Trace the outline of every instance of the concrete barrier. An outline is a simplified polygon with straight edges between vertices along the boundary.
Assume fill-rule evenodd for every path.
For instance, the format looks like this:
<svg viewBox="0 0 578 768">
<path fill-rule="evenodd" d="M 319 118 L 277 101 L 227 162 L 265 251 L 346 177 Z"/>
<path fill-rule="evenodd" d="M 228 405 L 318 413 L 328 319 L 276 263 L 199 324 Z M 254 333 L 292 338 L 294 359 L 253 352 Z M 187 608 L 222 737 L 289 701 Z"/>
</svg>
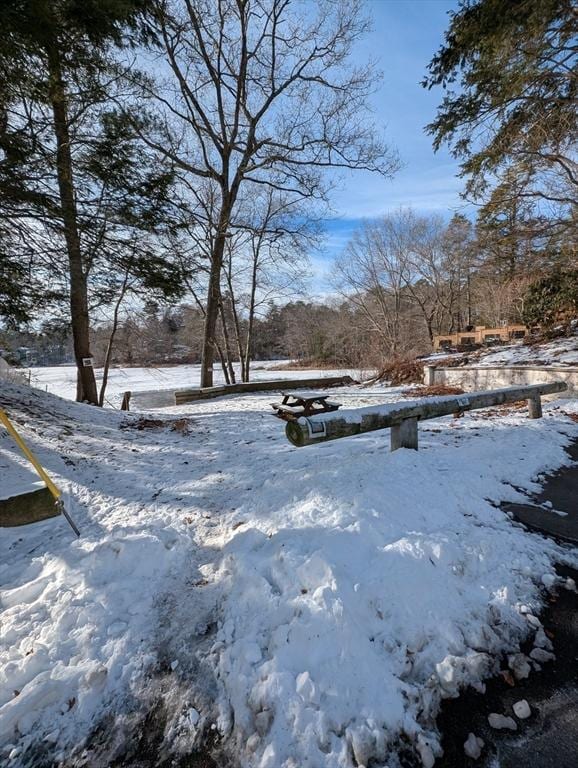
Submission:
<svg viewBox="0 0 578 768">
<path fill-rule="evenodd" d="M 530 385 L 540 383 L 562 381 L 567 384 L 567 396 L 573 397 L 578 396 L 578 367 L 562 366 L 480 366 L 446 367 L 425 366 L 424 371 L 424 383 L 429 386 L 434 385 L 459 386 L 466 391 L 476 391 L 501 387 Z"/>
</svg>

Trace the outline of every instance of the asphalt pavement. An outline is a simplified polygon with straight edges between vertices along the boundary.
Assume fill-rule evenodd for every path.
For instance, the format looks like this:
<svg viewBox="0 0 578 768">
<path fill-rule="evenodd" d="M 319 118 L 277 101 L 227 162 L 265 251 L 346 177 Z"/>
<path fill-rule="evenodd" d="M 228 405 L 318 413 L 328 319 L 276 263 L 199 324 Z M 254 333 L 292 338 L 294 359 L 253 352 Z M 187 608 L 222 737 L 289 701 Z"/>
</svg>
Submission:
<svg viewBox="0 0 578 768">
<path fill-rule="evenodd" d="M 533 671 L 528 678 L 516 681 L 499 676 L 487 682 L 485 695 L 468 689 L 457 699 L 444 702 L 438 724 L 443 735 L 444 757 L 435 762 L 438 768 L 578 768 L 578 592 L 561 586 L 551 599 L 541 618 L 547 634 L 551 639 L 556 660 L 543 664 L 541 671 Z M 540 535 L 547 535 L 572 545 L 578 544 L 578 442 L 568 449 L 574 463 L 546 479 L 540 492 L 525 504 L 504 504 L 503 508 L 512 514 L 516 520 Z M 513 717 L 517 725 L 517 731 L 495 730 L 489 726 L 488 716 L 491 712 Z M 464 744 L 471 732 L 485 741 L 480 759 L 474 760 L 465 755 Z M 513 705 L 524 698 L 532 710 L 529 718 L 521 720 L 514 716 Z M 571 578 L 578 585 L 578 572 L 561 566 L 558 571 L 562 583 Z M 531 646 L 524 651 L 531 652 Z"/>
</svg>

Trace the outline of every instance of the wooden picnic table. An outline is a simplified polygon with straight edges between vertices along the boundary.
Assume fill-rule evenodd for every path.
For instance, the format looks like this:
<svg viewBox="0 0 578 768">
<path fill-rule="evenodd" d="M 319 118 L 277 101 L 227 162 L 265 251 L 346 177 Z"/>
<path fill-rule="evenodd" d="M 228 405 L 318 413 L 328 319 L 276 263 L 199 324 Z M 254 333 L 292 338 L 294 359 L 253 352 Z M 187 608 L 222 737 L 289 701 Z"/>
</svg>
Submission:
<svg viewBox="0 0 578 768">
<path fill-rule="evenodd" d="M 334 402 L 329 399 L 330 395 L 324 393 L 308 392 L 295 392 L 281 391 L 282 403 L 271 403 L 275 411 L 274 415 L 284 420 L 289 421 L 296 420 L 302 416 L 309 416 L 338 410 L 341 404 Z"/>
</svg>

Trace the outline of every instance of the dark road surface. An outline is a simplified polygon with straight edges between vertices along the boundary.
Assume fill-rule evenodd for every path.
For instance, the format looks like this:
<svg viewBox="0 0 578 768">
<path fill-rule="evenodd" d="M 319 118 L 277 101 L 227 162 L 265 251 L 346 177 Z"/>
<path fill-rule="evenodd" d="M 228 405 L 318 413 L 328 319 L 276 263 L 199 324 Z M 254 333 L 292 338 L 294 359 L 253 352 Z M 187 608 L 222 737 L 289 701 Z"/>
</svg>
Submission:
<svg viewBox="0 0 578 768">
<path fill-rule="evenodd" d="M 561 588 L 540 617 L 552 639 L 556 661 L 545 664 L 540 672 L 532 672 L 529 678 L 517 682 L 513 688 L 501 677 L 488 681 L 485 696 L 468 689 L 459 698 L 444 702 L 438 722 L 443 737 L 444 757 L 435 763 L 437 768 L 578 768 L 578 593 Z M 578 544 L 578 442 L 568 450 L 575 463 L 546 479 L 540 493 L 527 504 L 504 504 L 503 508 L 512 513 L 517 520 L 533 530 L 573 544 Z M 494 712 L 513 717 L 512 704 L 526 698 L 533 713 L 526 721 L 515 718 L 518 725 L 517 732 L 490 729 L 487 716 Z M 465 756 L 463 746 L 470 732 L 483 739 L 485 745 L 481 758 L 475 761 Z M 559 576 L 572 578 L 578 585 L 578 572 L 561 566 L 558 570 Z M 542 506 L 549 501 L 553 509 L 567 514 L 561 516 Z"/>
<path fill-rule="evenodd" d="M 530 528 L 573 544 L 578 544 L 578 443 L 574 443 L 571 447 L 567 449 L 575 463 L 548 478 L 539 494 L 529 504 L 504 504 L 503 509 L 512 513 L 517 520 Z M 544 507 L 548 502 L 552 505 L 552 509 Z M 566 515 L 560 516 L 553 509 Z"/>
</svg>

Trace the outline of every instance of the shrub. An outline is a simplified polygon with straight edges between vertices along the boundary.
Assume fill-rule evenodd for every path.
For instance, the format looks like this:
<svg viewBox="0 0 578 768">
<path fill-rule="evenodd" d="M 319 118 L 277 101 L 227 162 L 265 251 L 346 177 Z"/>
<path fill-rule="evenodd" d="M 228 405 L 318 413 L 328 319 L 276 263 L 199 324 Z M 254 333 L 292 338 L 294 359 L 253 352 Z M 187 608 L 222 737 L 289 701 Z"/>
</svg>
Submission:
<svg viewBox="0 0 578 768">
<path fill-rule="evenodd" d="M 552 274 L 537 281 L 530 286 L 525 295 L 522 316 L 524 323 L 530 327 L 540 325 L 547 328 L 559 323 L 565 323 L 578 316 L 578 270 L 562 271 L 558 270 Z"/>
<path fill-rule="evenodd" d="M 422 383 L 424 374 L 423 363 L 413 360 L 396 359 L 390 362 L 383 368 L 379 372 L 375 378 L 370 382 L 385 381 L 390 382 L 392 386 L 396 386 L 413 383 Z"/>
</svg>

